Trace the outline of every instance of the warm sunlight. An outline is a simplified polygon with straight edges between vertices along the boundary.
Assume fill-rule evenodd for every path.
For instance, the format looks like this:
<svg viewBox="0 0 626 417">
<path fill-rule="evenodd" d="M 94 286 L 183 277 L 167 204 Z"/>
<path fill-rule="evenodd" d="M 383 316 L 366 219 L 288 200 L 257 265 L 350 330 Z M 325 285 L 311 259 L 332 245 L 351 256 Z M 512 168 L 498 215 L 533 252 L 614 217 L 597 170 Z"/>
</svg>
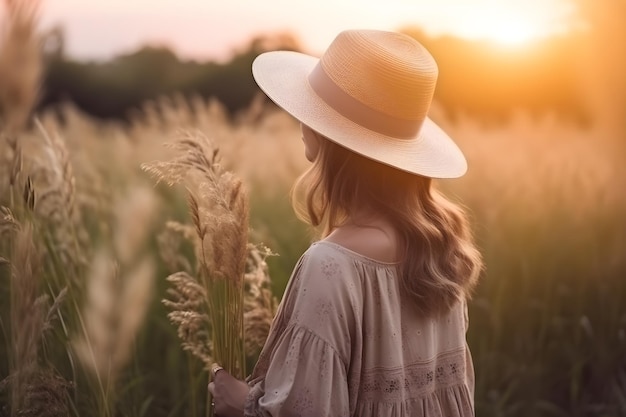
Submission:
<svg viewBox="0 0 626 417">
<path fill-rule="evenodd" d="M 488 39 L 490 39 L 497 43 L 513 46 L 519 46 L 547 35 L 547 33 L 541 33 L 540 30 L 529 25 L 519 24 L 503 24 L 501 25 L 494 25 L 492 33 L 485 33 Z"/>
<path fill-rule="evenodd" d="M 544 13 L 537 13 L 537 8 L 530 4 L 507 2 L 496 3 L 490 2 L 490 8 L 480 8 L 476 7 L 469 10 L 462 22 L 455 30 L 456 34 L 469 39 L 476 39 L 487 40 L 505 46 L 522 46 L 542 38 L 547 37 L 564 29 L 558 25 L 555 25 L 553 20 Z"/>
<path fill-rule="evenodd" d="M 456 34 L 469 39 L 481 39 L 505 46 L 522 46 L 536 40 L 552 35 L 561 29 L 545 18 L 545 15 L 534 13 L 518 4 L 506 3 L 500 3 L 498 7 L 494 7 L 490 9 L 476 10 L 473 15 L 468 15 L 462 24 L 456 28 Z"/>
</svg>

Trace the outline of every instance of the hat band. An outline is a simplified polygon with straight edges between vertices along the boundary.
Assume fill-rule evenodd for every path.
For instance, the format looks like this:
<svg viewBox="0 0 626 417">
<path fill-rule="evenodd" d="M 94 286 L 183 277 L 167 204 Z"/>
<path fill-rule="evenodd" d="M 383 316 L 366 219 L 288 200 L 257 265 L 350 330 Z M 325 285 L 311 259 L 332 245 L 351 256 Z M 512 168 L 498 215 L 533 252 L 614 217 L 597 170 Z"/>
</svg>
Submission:
<svg viewBox="0 0 626 417">
<path fill-rule="evenodd" d="M 384 135 L 404 139 L 412 139 L 417 135 L 423 123 L 423 120 L 410 120 L 399 118 L 383 113 L 364 104 L 348 94 L 337 85 L 327 74 L 323 68 L 320 61 L 315 67 L 308 77 L 309 83 L 312 88 L 320 98 L 341 115 L 366 128 Z"/>
</svg>

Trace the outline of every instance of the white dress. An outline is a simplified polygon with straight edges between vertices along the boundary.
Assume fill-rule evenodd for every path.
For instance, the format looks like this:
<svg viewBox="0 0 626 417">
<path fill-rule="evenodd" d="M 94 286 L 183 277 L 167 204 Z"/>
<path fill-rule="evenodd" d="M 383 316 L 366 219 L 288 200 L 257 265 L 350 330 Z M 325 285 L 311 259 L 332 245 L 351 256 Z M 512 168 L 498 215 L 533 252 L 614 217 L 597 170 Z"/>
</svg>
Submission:
<svg viewBox="0 0 626 417">
<path fill-rule="evenodd" d="M 471 359 L 465 338 L 467 323 L 466 302 L 458 302 L 448 314 L 427 320 L 404 306 L 396 264 L 379 262 L 327 241 L 320 241 L 313 244 L 299 260 L 290 279 L 264 349 L 248 382 L 251 388 L 245 407 L 245 416 L 281 417 L 286 416 L 336 417 L 343 416 L 382 417 L 418 416 L 474 417 L 473 397 L 474 375 Z"/>
</svg>

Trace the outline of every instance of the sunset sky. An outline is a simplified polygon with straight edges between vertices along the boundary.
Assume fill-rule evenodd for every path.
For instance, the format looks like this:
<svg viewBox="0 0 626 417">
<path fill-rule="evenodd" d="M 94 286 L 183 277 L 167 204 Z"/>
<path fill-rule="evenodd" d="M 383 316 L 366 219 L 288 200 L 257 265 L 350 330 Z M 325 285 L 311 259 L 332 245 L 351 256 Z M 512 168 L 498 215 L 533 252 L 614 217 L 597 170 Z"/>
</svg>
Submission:
<svg viewBox="0 0 626 417">
<path fill-rule="evenodd" d="M 320 53 L 332 40 L 338 31 L 349 28 L 395 29 L 415 24 L 431 35 L 450 34 L 471 38 L 483 38 L 514 45 L 554 33 L 566 31 L 572 24 L 573 8 L 569 0 L 377 0 L 318 0 L 306 2 L 294 0 L 92 0 L 42 0 L 42 22 L 44 29 L 60 23 L 66 30 L 66 52 L 75 57 L 86 59 L 105 59 L 118 53 L 127 52 L 146 44 L 166 44 L 174 48 L 181 56 L 205 59 L 225 59 L 234 48 L 244 47 L 250 37 L 257 34 L 289 31 L 295 34 L 311 53 Z"/>
</svg>

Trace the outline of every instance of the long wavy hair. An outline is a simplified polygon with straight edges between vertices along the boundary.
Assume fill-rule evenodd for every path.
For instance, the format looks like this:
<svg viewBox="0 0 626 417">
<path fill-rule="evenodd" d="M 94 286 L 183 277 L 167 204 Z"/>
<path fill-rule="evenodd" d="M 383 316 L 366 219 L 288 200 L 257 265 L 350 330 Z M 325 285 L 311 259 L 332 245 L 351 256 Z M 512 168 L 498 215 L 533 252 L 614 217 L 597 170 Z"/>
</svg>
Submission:
<svg viewBox="0 0 626 417">
<path fill-rule="evenodd" d="M 429 316 L 439 315 L 449 311 L 456 302 L 464 298 L 469 298 L 482 268 L 482 258 L 474 245 L 466 216 L 461 208 L 447 199 L 433 187 L 432 179 L 405 172 L 359 155 L 325 138 L 321 138 L 319 151 L 310 168 L 297 181 L 292 192 L 294 208 L 299 217 L 314 226 L 321 226 L 323 237 L 344 223 L 355 209 L 366 207 L 385 217 L 393 226 L 399 235 L 402 252 L 399 273 L 404 292 L 419 313 Z"/>
</svg>

